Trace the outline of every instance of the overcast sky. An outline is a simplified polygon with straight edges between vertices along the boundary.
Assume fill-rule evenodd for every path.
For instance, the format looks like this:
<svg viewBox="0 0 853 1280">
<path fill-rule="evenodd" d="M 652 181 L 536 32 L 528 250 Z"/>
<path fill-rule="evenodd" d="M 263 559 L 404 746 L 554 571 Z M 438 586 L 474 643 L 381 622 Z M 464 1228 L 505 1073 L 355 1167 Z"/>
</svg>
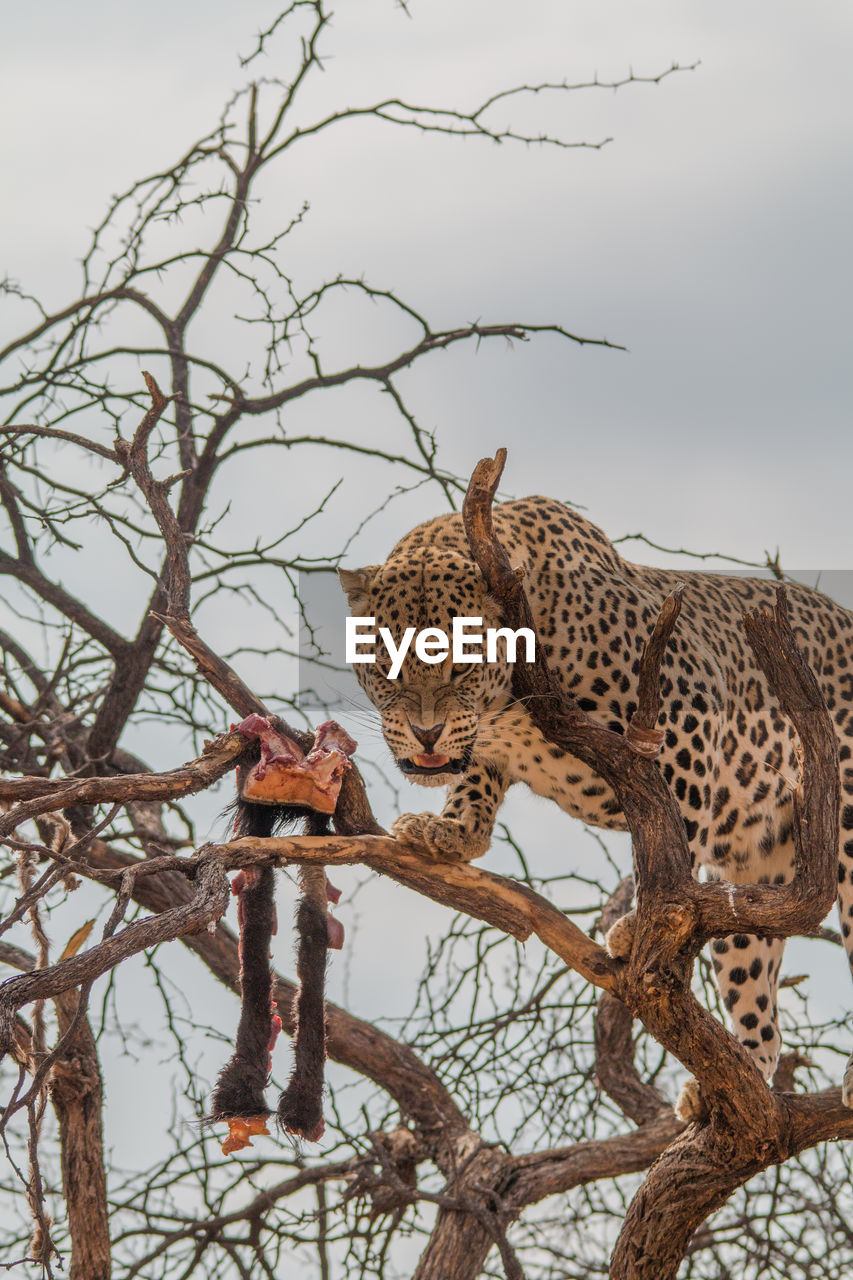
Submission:
<svg viewBox="0 0 853 1280">
<path fill-rule="evenodd" d="M 571 345 L 551 336 L 511 348 L 502 342 L 465 347 L 423 363 L 401 380 L 424 425 L 436 430 L 444 465 L 461 473 L 501 443 L 511 450 L 504 486 L 516 495 L 537 491 L 576 502 L 613 537 L 641 531 L 660 544 L 758 559 L 779 545 L 787 569 L 851 569 L 851 299 L 850 256 L 853 111 L 850 71 L 853 9 L 834 0 L 733 2 L 574 0 L 411 0 L 409 17 L 390 0 L 341 1 L 324 44 L 330 59 L 308 94 L 305 111 L 396 95 L 415 102 L 469 105 L 508 85 L 657 75 L 672 64 L 700 64 L 661 83 L 519 101 L 510 118 L 519 126 L 592 143 L 613 137 L 601 150 L 529 148 L 424 138 L 370 122 L 330 133 L 265 183 L 262 213 L 289 218 L 304 198 L 311 202 L 297 269 L 367 277 L 377 287 L 393 287 L 440 325 L 472 320 L 558 322 L 577 334 L 623 344 L 625 353 Z M 214 122 L 229 92 L 246 77 L 236 64 L 277 6 L 207 0 L 204 5 L 44 0 L 6 12 L 0 72 L 5 207 L 0 268 L 57 308 L 75 295 L 78 260 L 111 195 L 137 177 L 168 165 Z M 384 887 L 383 946 L 360 951 L 360 1013 L 378 1012 L 377 983 L 387 971 L 387 948 L 404 950 L 413 928 L 400 891 Z M 367 527 L 352 562 L 379 560 L 408 525 L 434 511 L 435 495 L 418 497 Z M 359 395 L 340 405 L 337 430 L 369 431 L 373 405 Z M 541 801 L 542 846 L 550 842 L 558 815 Z M 258 70 L 278 74 L 274 54 Z M 438 911 L 419 907 L 432 928 Z M 664 558 L 638 548 L 631 558 Z"/>
<path fill-rule="evenodd" d="M 437 429 L 446 462 L 465 472 L 479 453 L 501 441 L 512 448 L 507 487 L 572 498 L 612 535 L 642 529 L 662 544 L 724 550 L 753 559 L 778 542 L 790 567 L 848 567 L 850 345 L 851 97 L 849 70 L 853 10 L 836 2 L 676 3 L 441 1 L 411 4 L 411 20 L 389 0 L 340 3 L 326 39 L 327 72 L 315 79 L 306 104 L 365 100 L 395 93 L 410 100 L 467 103 L 508 84 L 657 74 L 673 62 L 701 65 L 658 86 L 547 97 L 513 111 L 513 120 L 589 142 L 614 137 L 602 151 L 563 151 L 422 139 L 379 125 L 349 126 L 298 153 L 264 195 L 288 209 L 306 197 L 313 205 L 301 256 L 397 289 L 439 322 L 473 318 L 556 320 L 577 333 L 624 343 L 630 354 L 575 348 L 550 337 L 511 352 L 501 343 L 423 363 L 406 381 L 427 424 Z M 230 88 L 244 79 L 234 58 L 275 10 L 271 4 L 182 5 L 46 1 L 5 15 L 2 78 L 7 215 L 2 268 L 57 304 L 71 295 L 74 265 L 110 194 L 168 161 L 211 124 Z M 270 76 L 278 70 L 275 53 L 256 67 Z"/>
</svg>

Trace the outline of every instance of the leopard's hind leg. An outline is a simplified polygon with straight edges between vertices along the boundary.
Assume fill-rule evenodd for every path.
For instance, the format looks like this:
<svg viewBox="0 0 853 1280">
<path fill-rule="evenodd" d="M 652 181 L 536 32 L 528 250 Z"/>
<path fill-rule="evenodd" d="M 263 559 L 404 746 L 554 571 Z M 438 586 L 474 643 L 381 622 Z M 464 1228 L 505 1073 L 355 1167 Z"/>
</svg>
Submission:
<svg viewBox="0 0 853 1280">
<path fill-rule="evenodd" d="M 767 1082 L 773 1078 L 782 1044 L 778 1029 L 777 992 L 785 939 L 761 938 L 743 933 L 712 941 L 711 950 L 718 988 L 729 1015 L 733 1032 L 748 1051 Z M 790 880 L 793 874 L 794 848 L 790 827 L 786 826 L 780 833 L 771 851 L 756 861 L 739 866 L 735 861 L 711 876 L 737 884 L 761 882 L 781 884 Z"/>
<path fill-rule="evenodd" d="M 762 939 L 748 934 L 736 934 L 725 939 L 716 939 L 712 944 L 712 957 L 718 986 L 736 1037 L 749 1052 L 767 1082 L 772 1079 L 779 1058 L 781 1040 L 778 1029 L 777 995 L 779 971 L 784 948 L 784 939 Z"/>
<path fill-rule="evenodd" d="M 841 748 L 841 775 L 842 797 L 839 834 L 838 883 L 838 907 L 842 937 L 850 965 L 853 970 L 853 766 L 850 761 L 850 748 L 844 744 Z M 847 1064 L 842 1083 L 842 1100 L 845 1106 L 853 1108 L 853 1054 Z M 853 719 L 847 726 L 853 734 Z"/>
</svg>

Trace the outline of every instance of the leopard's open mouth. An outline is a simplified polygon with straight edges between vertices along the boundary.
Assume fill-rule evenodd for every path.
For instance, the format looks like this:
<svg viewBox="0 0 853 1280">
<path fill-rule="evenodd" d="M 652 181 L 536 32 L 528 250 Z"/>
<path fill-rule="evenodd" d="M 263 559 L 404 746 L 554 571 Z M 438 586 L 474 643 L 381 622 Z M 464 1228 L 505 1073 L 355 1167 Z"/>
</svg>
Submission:
<svg viewBox="0 0 853 1280">
<path fill-rule="evenodd" d="M 396 758 L 397 765 L 404 774 L 411 776 L 434 776 L 446 774 L 459 774 L 465 772 L 470 765 L 471 755 L 470 751 L 461 756 L 453 758 L 443 754 L 429 754 L 425 753 L 406 758 Z"/>
</svg>

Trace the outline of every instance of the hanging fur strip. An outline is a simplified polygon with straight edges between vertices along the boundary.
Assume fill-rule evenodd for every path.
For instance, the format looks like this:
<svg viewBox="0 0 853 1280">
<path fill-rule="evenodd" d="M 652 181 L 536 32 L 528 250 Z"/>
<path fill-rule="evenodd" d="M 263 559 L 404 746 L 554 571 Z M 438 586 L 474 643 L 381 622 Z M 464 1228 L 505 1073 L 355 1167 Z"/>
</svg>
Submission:
<svg viewBox="0 0 853 1280">
<path fill-rule="evenodd" d="M 238 897 L 241 1010 L 234 1054 L 219 1075 L 211 1100 L 211 1120 L 227 1120 L 230 1134 L 222 1145 L 226 1155 L 247 1145 L 251 1136 L 269 1133 L 265 1123 L 270 1113 L 263 1096 L 270 1075 L 272 1050 L 282 1024 L 275 1010 L 270 962 L 270 943 L 276 929 L 273 867 L 247 869 L 238 873 L 232 883 L 232 890 Z M 235 834 L 267 836 L 271 834 L 276 814 L 257 806 L 243 806 L 238 815 Z"/>
<path fill-rule="evenodd" d="M 296 924 L 298 938 L 297 969 L 299 985 L 294 1004 L 295 1031 L 293 1068 L 289 1082 L 279 1101 L 277 1112 L 278 1124 L 282 1129 L 311 1141 L 318 1141 L 323 1135 L 324 1125 L 322 1105 L 326 1051 L 325 1002 L 324 993 L 328 948 L 342 946 L 343 934 L 340 924 L 329 916 L 329 900 L 336 901 L 339 895 L 330 885 L 322 868 L 305 866 L 300 869 L 301 896 Z M 328 822 L 319 815 L 311 815 L 306 824 L 306 834 L 324 834 Z"/>
<path fill-rule="evenodd" d="M 275 931 L 274 870 L 247 868 L 235 877 L 231 890 L 238 895 L 242 1008 L 234 1054 L 219 1076 L 211 1101 L 211 1121 L 226 1120 L 230 1129 L 222 1150 L 227 1155 L 250 1144 L 251 1136 L 268 1133 L 267 1120 L 271 1114 L 263 1095 L 270 1076 L 272 1048 L 282 1025 L 273 1001 L 270 942 Z M 308 809 L 305 834 L 325 835 L 343 775 L 356 744 L 334 721 L 321 726 L 307 755 L 283 731 L 279 720 L 252 715 L 238 727 L 255 741 L 239 771 L 234 836 L 267 836 Z M 342 947 L 344 929 L 329 913 L 329 904 L 340 898 L 320 867 L 300 868 L 301 897 L 296 917 L 298 990 L 294 1002 L 294 1064 L 290 1081 L 280 1100 L 277 1115 L 280 1128 L 311 1141 L 318 1141 L 324 1130 L 322 1108 L 326 1046 L 324 985 L 328 949 Z"/>
</svg>

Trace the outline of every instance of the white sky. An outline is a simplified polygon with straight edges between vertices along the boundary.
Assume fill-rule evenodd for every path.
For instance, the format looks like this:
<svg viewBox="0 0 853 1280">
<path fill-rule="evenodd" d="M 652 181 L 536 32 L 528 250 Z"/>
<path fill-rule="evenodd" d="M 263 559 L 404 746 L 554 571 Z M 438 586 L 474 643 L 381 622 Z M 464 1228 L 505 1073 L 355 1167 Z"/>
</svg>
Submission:
<svg viewBox="0 0 853 1280">
<path fill-rule="evenodd" d="M 847 567 L 851 137 L 849 59 L 853 11 L 833 3 L 580 3 L 539 0 L 522 8 L 500 0 L 414 3 L 411 21 L 389 0 L 365 0 L 336 12 L 325 46 L 331 55 L 307 102 L 353 101 L 395 93 L 420 101 L 466 102 L 507 83 L 658 73 L 673 61 L 702 65 L 661 85 L 538 100 L 513 116 L 589 141 L 615 136 L 603 152 L 563 152 L 422 139 L 378 125 L 349 126 L 296 153 L 264 193 L 277 212 L 310 198 L 313 212 L 299 250 L 306 272 L 314 262 L 394 287 L 437 320 L 528 318 L 625 343 L 631 354 L 576 349 L 548 337 L 510 354 L 502 344 L 428 361 L 406 378 L 426 423 L 437 428 L 447 462 L 465 472 L 479 453 L 502 441 L 512 448 L 507 488 L 572 497 L 612 534 L 642 530 L 665 544 L 724 549 L 753 558 L 778 542 L 791 567 Z M 230 87 L 239 82 L 234 56 L 275 10 L 270 4 L 187 6 L 85 2 L 72 6 L 50 2 L 6 14 L 1 80 L 7 176 L 3 268 L 52 301 L 65 301 L 75 281 L 70 268 L 110 195 L 140 174 L 161 166 L 211 123 Z M 278 72 L 277 53 L 260 66 L 264 74 Z"/>
</svg>

